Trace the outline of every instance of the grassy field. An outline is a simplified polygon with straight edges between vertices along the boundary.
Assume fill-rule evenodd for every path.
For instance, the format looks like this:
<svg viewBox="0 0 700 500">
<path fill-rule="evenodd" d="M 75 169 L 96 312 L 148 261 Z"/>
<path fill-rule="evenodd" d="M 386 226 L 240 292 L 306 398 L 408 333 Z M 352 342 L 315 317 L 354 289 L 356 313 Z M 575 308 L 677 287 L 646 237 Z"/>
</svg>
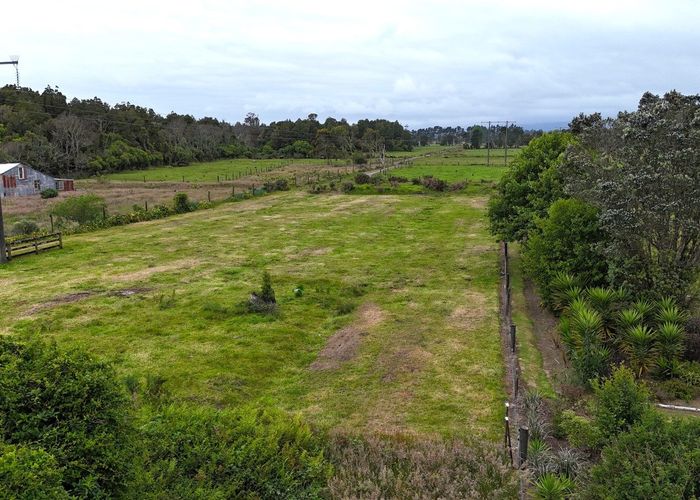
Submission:
<svg viewBox="0 0 700 500">
<path fill-rule="evenodd" d="M 277 170 L 286 167 L 296 165 L 304 166 L 308 165 L 317 166 L 330 164 L 327 160 L 319 159 L 305 159 L 301 160 L 281 159 L 228 159 L 208 162 L 198 163 L 180 167 L 167 166 L 148 169 L 122 172 L 111 174 L 104 176 L 106 180 L 129 181 L 136 181 L 159 182 L 208 182 L 213 183 L 217 182 L 217 178 L 222 181 L 229 180 L 242 176 L 254 174 L 258 171 L 269 168 Z M 332 165 L 346 165 L 348 161 L 342 160 L 331 160 Z"/>
<path fill-rule="evenodd" d="M 443 148 L 434 152 L 430 152 L 428 156 L 423 156 L 414 160 L 411 165 L 392 170 L 394 175 L 410 178 L 432 175 L 437 178 L 450 182 L 455 182 L 467 180 L 472 181 L 498 181 L 506 170 L 504 150 L 500 149 L 491 151 L 491 159 L 487 167 L 487 150 L 465 150 L 460 147 Z M 508 165 L 517 155 L 519 150 L 509 150 L 508 159 Z"/>
<path fill-rule="evenodd" d="M 166 219 L 65 238 L 65 249 L 17 259 L 0 269 L 1 332 L 55 339 L 62 345 L 81 345 L 103 358 L 114 361 L 120 374 L 163 375 L 174 398 L 222 407 L 260 401 L 300 412 L 323 428 L 346 427 L 387 431 L 403 430 L 459 436 L 474 432 L 486 438 L 499 439 L 503 413 L 503 370 L 498 331 L 498 248 L 486 230 L 483 196 L 447 195 L 402 196 L 310 195 L 296 190 Z M 259 284 L 263 269 L 271 273 L 280 308 L 278 317 L 246 313 L 239 306 Z M 304 294 L 297 298 L 292 290 L 303 284 Z"/>
</svg>

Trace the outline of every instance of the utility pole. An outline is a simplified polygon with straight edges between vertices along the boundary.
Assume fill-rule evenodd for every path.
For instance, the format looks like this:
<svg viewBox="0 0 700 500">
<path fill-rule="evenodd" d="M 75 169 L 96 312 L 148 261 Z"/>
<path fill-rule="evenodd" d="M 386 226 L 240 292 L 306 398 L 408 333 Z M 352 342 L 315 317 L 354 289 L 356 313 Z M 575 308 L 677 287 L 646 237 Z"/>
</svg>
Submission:
<svg viewBox="0 0 700 500">
<path fill-rule="evenodd" d="M 506 121 L 505 126 L 505 139 L 504 143 L 505 151 L 505 158 L 504 163 L 506 167 L 508 163 L 508 131 L 509 123 L 510 122 Z"/>
<path fill-rule="evenodd" d="M 490 151 L 491 143 L 490 139 L 491 131 L 491 121 L 488 122 L 487 141 L 487 167 L 490 166 Z"/>
<path fill-rule="evenodd" d="M 491 137 L 491 125 L 505 124 L 505 145 L 504 143 L 505 151 L 505 162 L 507 166 L 508 145 L 507 140 L 508 127 L 514 123 L 510 121 L 488 121 L 486 122 L 480 122 L 481 126 L 488 124 L 487 137 L 487 166 L 490 166 L 490 159 Z"/>
<path fill-rule="evenodd" d="M 2 209 L 2 196 L 0 196 L 0 264 L 7 262 L 7 258 L 5 240 L 4 227 L 4 223 Z"/>
<path fill-rule="evenodd" d="M 10 61 L 0 61 L 0 65 L 12 65 L 15 67 L 16 75 L 16 85 L 19 89 L 20 83 L 19 79 L 18 62 L 18 56 L 10 56 Z"/>
</svg>

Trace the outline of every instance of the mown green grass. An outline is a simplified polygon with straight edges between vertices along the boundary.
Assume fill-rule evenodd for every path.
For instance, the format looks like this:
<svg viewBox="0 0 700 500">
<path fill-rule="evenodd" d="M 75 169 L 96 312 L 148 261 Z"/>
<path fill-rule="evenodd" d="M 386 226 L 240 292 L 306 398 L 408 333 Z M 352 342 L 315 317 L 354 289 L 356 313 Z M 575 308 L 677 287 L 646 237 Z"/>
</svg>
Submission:
<svg viewBox="0 0 700 500">
<path fill-rule="evenodd" d="M 510 244 L 508 249 L 509 253 L 509 271 L 510 275 L 512 308 L 511 314 L 513 323 L 517 326 L 519 357 L 520 366 L 522 375 L 528 387 L 536 389 L 542 395 L 548 397 L 557 397 L 552 384 L 543 368 L 542 355 L 538 347 L 535 335 L 533 322 L 528 313 L 524 291 L 524 281 L 519 244 Z"/>
<path fill-rule="evenodd" d="M 0 332 L 54 339 L 63 346 L 79 345 L 116 364 L 119 374 L 163 375 L 174 398 L 222 407 L 250 403 L 267 403 L 302 414 L 322 428 L 349 427 L 354 429 L 403 430 L 459 436 L 473 433 L 496 440 L 500 434 L 505 394 L 498 327 L 498 248 L 487 232 L 484 216 L 485 197 L 460 195 L 412 196 L 310 195 L 296 191 L 269 196 L 166 219 L 67 237 L 64 249 L 16 259 L 0 269 Z M 330 336 L 349 325 L 355 329 L 359 343 L 357 355 L 325 372 L 309 369 Z M 259 284 L 263 269 L 270 272 L 279 302 L 279 317 L 240 312 L 239 306 Z M 361 320 L 367 308 L 374 312 L 375 322 Z M 296 298 L 292 289 L 303 284 L 304 295 Z"/>
<path fill-rule="evenodd" d="M 282 159 L 226 159 L 208 162 L 196 163 L 186 166 L 178 167 L 168 166 L 109 174 L 103 177 L 109 180 L 130 181 L 141 181 L 145 179 L 149 182 L 161 181 L 176 182 L 193 182 L 217 182 L 217 175 L 221 181 L 230 180 L 241 175 L 247 175 L 250 171 L 254 174 L 262 169 L 271 168 L 275 169 L 290 165 L 327 165 L 329 161 L 320 159 L 304 159 L 300 160 Z M 346 164 L 347 162 L 340 160 L 333 160 L 333 164 Z"/>
</svg>

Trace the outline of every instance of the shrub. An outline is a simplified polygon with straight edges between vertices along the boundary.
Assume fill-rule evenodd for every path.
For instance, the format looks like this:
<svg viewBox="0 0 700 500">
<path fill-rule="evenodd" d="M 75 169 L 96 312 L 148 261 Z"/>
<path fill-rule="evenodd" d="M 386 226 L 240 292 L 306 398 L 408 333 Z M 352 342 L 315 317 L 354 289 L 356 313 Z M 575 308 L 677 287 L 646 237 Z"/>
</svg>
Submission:
<svg viewBox="0 0 700 500">
<path fill-rule="evenodd" d="M 13 225 L 12 230 L 12 235 L 30 235 L 39 232 L 39 228 L 37 224 L 33 221 L 24 219 L 17 222 Z"/>
<path fill-rule="evenodd" d="M 518 494 L 518 477 L 493 443 L 451 441 L 447 442 L 427 440 L 405 435 L 359 437 L 343 434 L 337 434 L 332 437 L 329 445 L 330 455 L 337 471 L 329 483 L 330 495 L 335 498 L 516 498 Z"/>
<path fill-rule="evenodd" d="M 84 195 L 69 197 L 53 206 L 51 213 L 56 216 L 79 224 L 88 224 L 102 218 L 104 211 L 105 203 L 102 198 L 93 194 Z"/>
<path fill-rule="evenodd" d="M 354 183 L 352 182 L 344 182 L 341 187 L 342 191 L 342 192 L 347 194 L 353 191 L 355 187 Z"/>
<path fill-rule="evenodd" d="M 59 467 L 63 469 L 63 485 L 71 495 L 98 497 L 112 496 L 119 492 L 126 482 L 130 459 L 129 450 L 131 431 L 127 418 L 127 399 L 109 366 L 92 358 L 81 350 L 59 351 L 55 346 L 39 342 L 19 343 L 7 338 L 0 338 L 0 441 L 18 445 L 29 444 L 43 449 L 54 456 Z"/>
<path fill-rule="evenodd" d="M 43 450 L 24 446 L 4 445 L 0 443 L 0 498 L 28 500 L 40 499 L 53 500 L 68 499 L 69 496 L 61 484 L 63 479 L 61 470 L 53 456 Z"/>
<path fill-rule="evenodd" d="M 595 398 L 594 399 L 593 412 L 596 426 L 600 429 L 604 438 L 610 438 L 628 429 L 642 418 L 650 409 L 650 395 L 645 385 L 636 381 L 634 374 L 630 369 L 623 365 L 614 370 L 610 377 L 601 382 L 597 380 L 592 383 Z"/>
<path fill-rule="evenodd" d="M 357 153 L 353 154 L 352 159 L 353 163 L 359 165 L 363 165 L 367 163 L 367 159 L 366 156 L 360 153 Z"/>
<path fill-rule="evenodd" d="M 582 416 L 578 415 L 571 410 L 564 410 L 561 414 L 559 425 L 570 444 L 576 448 L 597 449 L 602 445 L 602 434 L 592 421 Z"/>
<path fill-rule="evenodd" d="M 41 198 L 44 199 L 54 198 L 58 196 L 58 192 L 56 189 L 52 188 L 43 189 L 40 193 Z"/>
<path fill-rule="evenodd" d="M 698 391 L 694 386 L 682 380 L 676 378 L 667 380 L 658 383 L 658 391 L 655 393 L 663 399 L 680 399 L 688 402 L 694 398 Z"/>
<path fill-rule="evenodd" d="M 448 184 L 445 180 L 437 179 L 431 176 L 425 176 L 422 180 L 422 184 L 426 189 L 442 192 L 446 190 L 448 186 Z"/>
<path fill-rule="evenodd" d="M 332 469 L 324 456 L 321 442 L 299 418 L 291 417 L 278 411 L 246 408 L 233 411 L 219 411 L 208 407 L 168 406 L 144 425 L 142 435 L 144 455 L 136 481 L 129 496 L 133 498 L 320 498 Z"/>
<path fill-rule="evenodd" d="M 275 179 L 277 180 L 265 182 L 263 185 L 264 190 L 269 193 L 277 191 L 289 191 L 288 181 L 285 179 Z"/>
<path fill-rule="evenodd" d="M 173 203 L 174 209 L 176 213 L 185 213 L 191 211 L 191 206 L 188 197 L 187 193 L 178 193 L 174 196 Z"/>
<path fill-rule="evenodd" d="M 262 284 L 260 292 L 252 292 L 248 302 L 247 307 L 250 312 L 271 313 L 276 311 L 276 299 L 274 290 L 271 283 L 271 278 L 268 272 L 264 271 L 262 278 Z"/>
<path fill-rule="evenodd" d="M 361 172 L 355 175 L 355 183 L 358 184 L 370 184 L 372 181 L 372 177 L 367 174 L 363 172 Z"/>
<path fill-rule="evenodd" d="M 622 433 L 603 450 L 600 462 L 592 467 L 589 480 L 584 485 L 581 492 L 582 498 L 655 498 L 696 498 L 700 493 L 700 421 L 696 419 L 676 419 L 668 421 L 656 411 L 647 414 L 627 431 Z"/>
</svg>

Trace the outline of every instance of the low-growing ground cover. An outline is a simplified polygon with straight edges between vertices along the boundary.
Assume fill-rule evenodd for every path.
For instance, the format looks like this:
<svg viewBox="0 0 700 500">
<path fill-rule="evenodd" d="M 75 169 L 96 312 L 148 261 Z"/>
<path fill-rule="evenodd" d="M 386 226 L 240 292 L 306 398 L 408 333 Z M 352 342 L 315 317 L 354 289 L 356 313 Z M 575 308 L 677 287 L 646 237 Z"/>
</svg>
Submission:
<svg viewBox="0 0 700 500">
<path fill-rule="evenodd" d="M 483 197 L 462 195 L 386 196 L 311 195 L 297 191 L 221 206 L 214 209 L 66 238 L 64 250 L 18 259 L 0 270 L 1 331 L 56 339 L 62 345 L 81 345 L 104 359 L 113 360 L 121 374 L 161 375 L 175 398 L 220 407 L 260 402 L 299 412 L 323 428 L 340 427 L 381 431 L 410 431 L 459 436 L 474 433 L 495 440 L 500 434 L 504 389 L 498 330 L 498 248 L 486 231 Z M 259 284 L 263 270 L 270 271 L 279 306 L 279 315 L 250 314 L 239 306 Z"/>
</svg>

